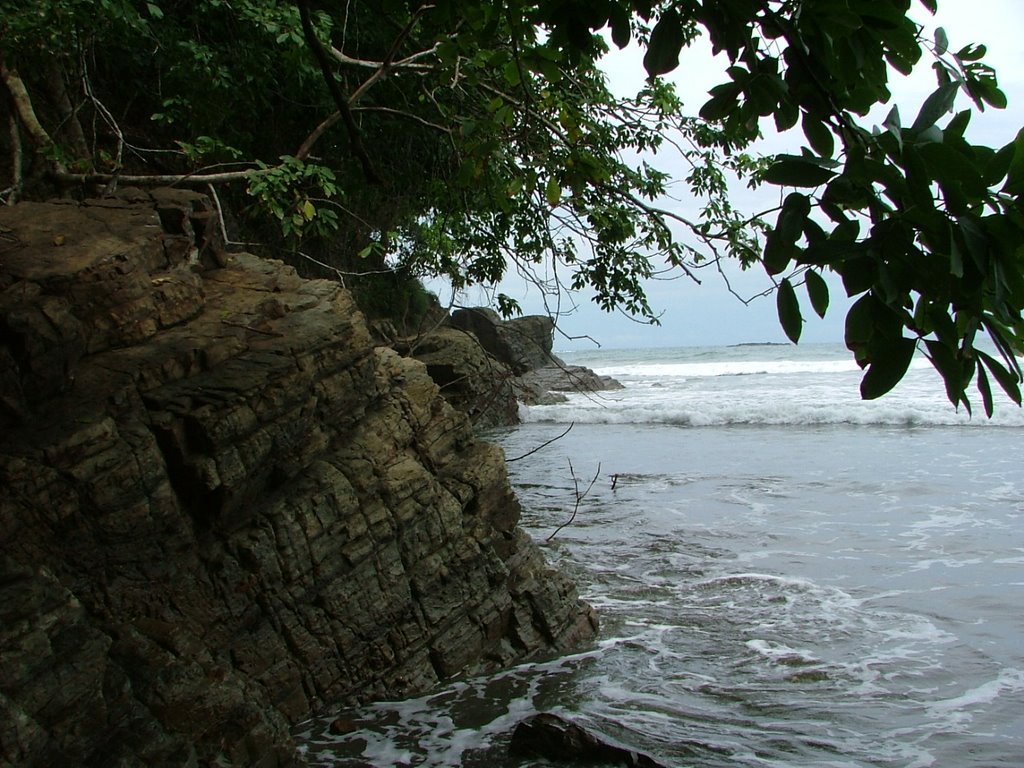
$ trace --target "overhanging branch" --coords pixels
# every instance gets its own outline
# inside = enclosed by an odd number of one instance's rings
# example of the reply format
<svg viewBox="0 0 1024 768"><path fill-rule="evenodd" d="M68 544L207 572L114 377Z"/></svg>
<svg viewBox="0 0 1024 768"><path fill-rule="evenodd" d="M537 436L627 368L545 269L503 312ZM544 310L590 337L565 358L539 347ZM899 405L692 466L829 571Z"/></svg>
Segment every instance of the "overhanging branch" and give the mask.
<svg viewBox="0 0 1024 768"><path fill-rule="evenodd" d="M331 63L326 51L317 36L311 20L308 0L299 0L298 6L305 39L318 63L324 80L346 128L353 153L361 164L364 176L370 182L377 184L380 180L362 143L360 133L350 110L348 101L342 93L331 67Z"/></svg>

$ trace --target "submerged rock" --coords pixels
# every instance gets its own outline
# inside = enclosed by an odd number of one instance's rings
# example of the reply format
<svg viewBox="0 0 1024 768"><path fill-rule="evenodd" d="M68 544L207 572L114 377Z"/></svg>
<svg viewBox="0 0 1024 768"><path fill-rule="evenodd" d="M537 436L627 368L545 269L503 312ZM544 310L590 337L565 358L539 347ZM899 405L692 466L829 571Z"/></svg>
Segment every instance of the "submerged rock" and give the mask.
<svg viewBox="0 0 1024 768"><path fill-rule="evenodd" d="M616 743L608 737L597 735L570 720L551 713L539 713L521 721L513 731L510 747L511 754L527 757L541 757L562 762L584 762L591 765L596 763L641 768L666 768L651 757Z"/></svg>
<svg viewBox="0 0 1024 768"><path fill-rule="evenodd" d="M564 575L548 568L535 544L517 526L520 508L508 482L500 449L476 439L468 420L442 400L424 365L375 345L348 292L334 282L303 280L282 264L220 251L208 227L206 198L180 193L59 205L24 204L0 210L0 655L0 765L291 765L296 759L288 728L328 704L420 693L446 678L568 648L592 635L597 621Z"/></svg>

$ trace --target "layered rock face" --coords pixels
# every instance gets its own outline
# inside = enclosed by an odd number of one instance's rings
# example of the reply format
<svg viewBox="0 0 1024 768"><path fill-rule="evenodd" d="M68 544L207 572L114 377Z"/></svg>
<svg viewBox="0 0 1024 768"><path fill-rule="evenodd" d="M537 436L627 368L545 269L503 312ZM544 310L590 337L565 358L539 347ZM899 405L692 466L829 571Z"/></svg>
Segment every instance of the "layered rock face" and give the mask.
<svg viewBox="0 0 1024 768"><path fill-rule="evenodd" d="M537 547L516 527L519 513L499 449L475 439L469 421L444 402L422 364L374 344L348 293L334 282L301 280L288 268L247 255L221 256L204 198L185 193L138 194L132 199L76 205L23 204L0 211L0 765L288 765L295 761L288 727L325 704L415 694L453 675L567 648L593 634L596 620L564 576L547 568Z"/></svg>
<svg viewBox="0 0 1024 768"><path fill-rule="evenodd" d="M549 316L530 315L503 321L491 308L478 307L456 310L445 324L400 346L403 352L423 361L446 399L457 409L466 413L477 427L486 428L519 424L519 405L545 405L567 401L565 393L576 392L589 394L622 388L622 384L608 376L601 376L582 366L568 365L552 353L554 322Z"/></svg>

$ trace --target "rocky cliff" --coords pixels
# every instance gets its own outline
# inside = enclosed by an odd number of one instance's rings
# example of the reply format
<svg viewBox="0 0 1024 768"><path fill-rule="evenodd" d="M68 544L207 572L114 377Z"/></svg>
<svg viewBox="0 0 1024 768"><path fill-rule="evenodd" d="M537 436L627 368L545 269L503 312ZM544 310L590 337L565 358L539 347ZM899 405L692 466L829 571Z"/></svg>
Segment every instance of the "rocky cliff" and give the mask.
<svg viewBox="0 0 1024 768"><path fill-rule="evenodd" d="M334 282L301 280L288 268L247 255L223 256L203 197L168 191L74 205L23 204L0 210L0 763L7 765L288 765L295 760L288 727L328 703L417 693L453 675L567 648L593 634L595 619L564 576L547 568L536 546L516 527L519 511L498 449L476 439L466 418L444 402L422 364L375 345L346 291Z"/></svg>
<svg viewBox="0 0 1024 768"><path fill-rule="evenodd" d="M622 384L608 376L602 376L583 366L568 365L552 352L554 321L548 316L534 314L503 321L494 311L482 306L458 310L428 333L393 341L396 349L425 363L430 375L439 386L442 394L455 408L467 414L476 427L482 429L520 424L520 405L543 405L567 401L566 392L590 394L622 388Z"/></svg>

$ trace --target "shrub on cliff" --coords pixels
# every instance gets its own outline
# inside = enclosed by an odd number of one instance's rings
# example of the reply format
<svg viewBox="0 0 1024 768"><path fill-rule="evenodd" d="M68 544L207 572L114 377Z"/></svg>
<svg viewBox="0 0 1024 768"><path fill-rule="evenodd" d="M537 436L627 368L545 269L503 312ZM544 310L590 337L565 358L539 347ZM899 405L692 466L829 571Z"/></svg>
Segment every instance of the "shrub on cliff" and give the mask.
<svg viewBox="0 0 1024 768"><path fill-rule="evenodd" d="M408 2L372 0L333 5L269 0L32 0L14 0L0 19L2 75L21 128L8 138L8 200L44 171L64 185L111 183L237 184L254 205L274 216L297 250L311 237L329 235L346 261L449 276L457 286L495 282L511 268L532 275L538 264L554 264L572 288L589 288L598 304L657 322L644 294L644 280L667 270L686 276L725 257L763 266L776 282L779 320L791 340L799 339L805 311L825 315L830 302L824 272L837 272L854 303L847 317L846 342L865 372L861 393L879 397L900 379L921 347L944 378L950 401L970 407L967 388L974 381L987 413L993 409L992 380L1019 404L1022 350L1024 137L1000 149L974 145L964 135L972 109L954 112L957 96L966 94L975 109L1006 106L979 44L952 50L942 29L929 36L908 17L912 0L536 0ZM731 64L698 113L689 114L662 76L676 68L679 51L703 33ZM924 56L935 67L936 87L907 125L894 109L878 131L864 125L862 115L887 99L890 71L908 72ZM647 85L633 98L614 98L598 67L609 40L620 47L636 39L646 48ZM645 161L656 152L680 154L690 170L684 181L704 205L697 220L658 204L671 178ZM748 218L730 203L726 173L784 191L777 208ZM806 137L801 153L758 159L744 153L765 122ZM995 356L974 347L979 334L992 338ZM499 307L512 312L515 302L499 295ZM934 13L936 0L919 0Z"/></svg>

